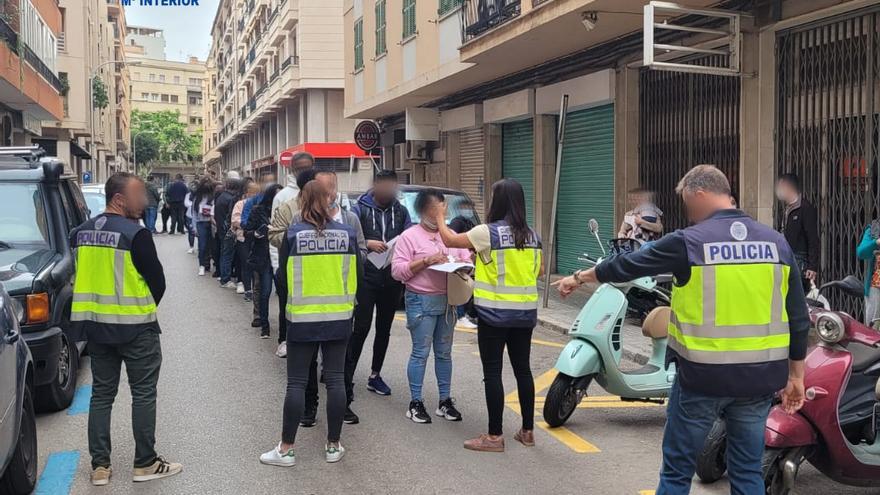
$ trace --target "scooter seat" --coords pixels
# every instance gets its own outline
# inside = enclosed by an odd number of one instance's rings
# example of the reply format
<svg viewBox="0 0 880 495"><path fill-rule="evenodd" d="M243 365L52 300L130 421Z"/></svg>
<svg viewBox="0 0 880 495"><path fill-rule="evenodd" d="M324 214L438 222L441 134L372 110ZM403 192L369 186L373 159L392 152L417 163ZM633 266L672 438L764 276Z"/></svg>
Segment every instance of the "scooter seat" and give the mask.
<svg viewBox="0 0 880 495"><path fill-rule="evenodd" d="M653 339L659 339L668 337L668 327L671 317L671 308L667 306L659 306L650 311L644 320L642 327L642 332L645 337L649 337Z"/></svg>
<svg viewBox="0 0 880 495"><path fill-rule="evenodd" d="M867 346L856 343L852 343L846 347L851 354L853 360L852 367L853 372L861 372L880 360L880 349Z"/></svg>

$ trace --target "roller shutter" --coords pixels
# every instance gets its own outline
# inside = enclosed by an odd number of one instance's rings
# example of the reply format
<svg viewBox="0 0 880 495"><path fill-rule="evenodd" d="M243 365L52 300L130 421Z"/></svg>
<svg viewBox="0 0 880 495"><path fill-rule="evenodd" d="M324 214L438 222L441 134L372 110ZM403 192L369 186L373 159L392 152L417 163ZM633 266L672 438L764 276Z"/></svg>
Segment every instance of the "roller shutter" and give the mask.
<svg viewBox="0 0 880 495"><path fill-rule="evenodd" d="M522 121L504 124L502 128L502 173L504 177L514 179L520 182L524 189L528 221L530 225L534 225L533 215L534 205L534 148L533 121L530 119Z"/></svg>
<svg viewBox="0 0 880 495"><path fill-rule="evenodd" d="M477 129L463 130L459 132L460 166L460 182L462 190L469 195L475 204L475 209L480 218L484 218L484 155L483 132L482 127Z"/></svg>
<svg viewBox="0 0 880 495"><path fill-rule="evenodd" d="M588 219L594 218L598 221L603 242L609 240L615 230L614 219L614 121L613 103L602 106L570 113L567 119L560 182L557 219L557 273L570 273L585 266L577 258L586 252L594 256L601 255L601 251L594 238L588 234Z"/></svg>

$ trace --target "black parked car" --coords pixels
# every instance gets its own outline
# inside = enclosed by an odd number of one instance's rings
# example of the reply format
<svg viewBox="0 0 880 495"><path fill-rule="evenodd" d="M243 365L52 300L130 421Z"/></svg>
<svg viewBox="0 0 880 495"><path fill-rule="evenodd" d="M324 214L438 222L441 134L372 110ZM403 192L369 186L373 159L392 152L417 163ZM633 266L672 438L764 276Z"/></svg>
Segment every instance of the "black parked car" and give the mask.
<svg viewBox="0 0 880 495"><path fill-rule="evenodd" d="M23 310L17 302L10 298L4 289L0 285L0 474L0 493L12 495L22 495L31 493L35 486L37 474L37 441L35 417L33 401L34 383L34 367L29 350L22 339L18 322L23 316Z"/></svg>
<svg viewBox="0 0 880 495"><path fill-rule="evenodd" d="M25 309L20 329L33 357L34 364L35 406L41 412L65 409L73 399L80 354L85 343L74 344L67 334L72 296L74 271L74 257L68 241L69 232L88 218L86 203L73 177L63 176L63 163L56 159L43 156L39 147L0 147L0 282L6 290Z"/></svg>

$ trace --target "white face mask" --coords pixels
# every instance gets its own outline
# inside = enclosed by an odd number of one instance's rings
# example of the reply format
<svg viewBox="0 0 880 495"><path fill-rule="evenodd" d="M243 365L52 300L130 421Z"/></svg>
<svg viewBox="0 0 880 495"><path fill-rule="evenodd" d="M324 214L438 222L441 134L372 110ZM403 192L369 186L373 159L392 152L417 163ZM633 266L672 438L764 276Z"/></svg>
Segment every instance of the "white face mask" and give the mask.
<svg viewBox="0 0 880 495"><path fill-rule="evenodd" d="M426 218L425 218L421 220L421 222L425 228L432 231L436 231L438 228L437 224L433 221Z"/></svg>

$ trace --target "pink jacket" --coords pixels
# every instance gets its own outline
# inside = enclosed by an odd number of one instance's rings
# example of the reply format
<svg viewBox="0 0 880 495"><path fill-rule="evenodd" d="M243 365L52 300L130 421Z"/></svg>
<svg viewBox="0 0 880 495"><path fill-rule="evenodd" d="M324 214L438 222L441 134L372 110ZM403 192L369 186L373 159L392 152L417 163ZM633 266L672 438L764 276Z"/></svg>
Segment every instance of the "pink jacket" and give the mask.
<svg viewBox="0 0 880 495"><path fill-rule="evenodd" d="M412 261L428 257L439 252L447 255L451 255L457 260L471 261L472 257L470 250L455 248L447 248L443 243L439 233L433 233L426 230L420 225L414 225L401 234L395 244L391 267L392 277L405 284L407 289L413 292L422 294L441 295L446 293L446 273L426 269L414 274L409 266Z"/></svg>

